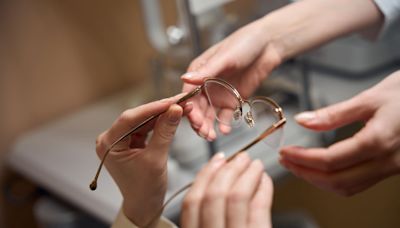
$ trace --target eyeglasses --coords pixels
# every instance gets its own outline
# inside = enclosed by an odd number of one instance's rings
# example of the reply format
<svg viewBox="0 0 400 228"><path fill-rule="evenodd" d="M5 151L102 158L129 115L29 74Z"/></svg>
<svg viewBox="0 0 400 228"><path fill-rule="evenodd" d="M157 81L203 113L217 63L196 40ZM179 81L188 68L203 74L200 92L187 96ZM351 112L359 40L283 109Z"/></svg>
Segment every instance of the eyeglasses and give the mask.
<svg viewBox="0 0 400 228"><path fill-rule="evenodd" d="M274 101L268 97L258 96L248 100L243 99L235 88L227 82L218 78L207 78L202 85L197 87L176 102L178 105L191 100L189 99L197 99L196 102L199 106L202 115L209 127L214 127L214 123L218 123L219 131L223 134L227 134L231 132L233 128L239 128L244 121L250 129L256 127L263 130L258 131L254 139L249 143L236 152L231 155L227 158L227 163L240 153L246 151L256 144L261 141L265 142L270 148L277 149L282 141L282 128L286 121L281 107ZM125 139L162 114L160 113L150 117L138 125L127 132L110 145L106 151L97 170L96 174L90 185L91 190L97 189L97 181L103 165L106 158L109 153L117 144ZM160 215L165 207L179 194L190 187L192 182L179 190L168 199L162 207L158 215ZM198 96L200 94L203 96Z"/></svg>

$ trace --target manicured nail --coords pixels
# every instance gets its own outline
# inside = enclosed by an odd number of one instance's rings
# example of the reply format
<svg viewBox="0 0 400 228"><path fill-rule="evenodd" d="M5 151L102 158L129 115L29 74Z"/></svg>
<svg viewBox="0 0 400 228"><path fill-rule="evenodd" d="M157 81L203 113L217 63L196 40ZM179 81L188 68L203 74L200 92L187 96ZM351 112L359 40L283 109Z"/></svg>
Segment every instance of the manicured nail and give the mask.
<svg viewBox="0 0 400 228"><path fill-rule="evenodd" d="M199 72L191 71L193 72L188 72L181 76L181 79L190 79L200 76Z"/></svg>
<svg viewBox="0 0 400 228"><path fill-rule="evenodd" d="M316 113L311 111L307 111L309 112L303 112L298 114L294 117L297 122L308 122L316 119Z"/></svg>
<svg viewBox="0 0 400 228"><path fill-rule="evenodd" d="M198 134L201 138L206 139L207 139L207 135L203 133L200 131L199 130Z"/></svg>
<svg viewBox="0 0 400 228"><path fill-rule="evenodd" d="M215 166L219 166L221 164L225 161L225 154L221 152L219 152L213 156L211 160L211 164Z"/></svg>
<svg viewBox="0 0 400 228"><path fill-rule="evenodd" d="M221 160L225 158L225 154L223 152L219 152L217 153L212 157L212 161L216 161Z"/></svg>

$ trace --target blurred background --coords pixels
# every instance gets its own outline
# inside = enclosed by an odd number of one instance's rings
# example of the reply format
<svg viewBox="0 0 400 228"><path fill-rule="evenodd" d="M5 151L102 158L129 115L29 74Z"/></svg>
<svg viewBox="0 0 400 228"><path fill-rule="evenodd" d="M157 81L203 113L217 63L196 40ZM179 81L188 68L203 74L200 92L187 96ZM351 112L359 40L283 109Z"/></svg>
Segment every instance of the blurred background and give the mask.
<svg viewBox="0 0 400 228"><path fill-rule="evenodd" d="M181 86L179 76L183 73L192 58L239 27L289 2L284 0L193 1L174 0L154 1L125 0L113 1L99 0L95 1L3 0L0 4L0 167L0 227L106 227L114 217L121 199L111 181L105 177L105 191L92 194L87 187L98 163L94 149L94 140L123 109L179 92ZM291 105L294 99L295 108L288 107L289 113L322 106L348 98L379 81L399 64L399 50L390 39L383 44L373 43L352 35L285 64L275 72L271 79L283 74L285 79L277 82L286 95L282 102ZM318 189L291 175L278 165L274 156L270 166L271 173L275 173L274 220L277 227L397 227L400 223L400 181L399 177L390 178L364 192L349 198L344 198ZM309 138L298 141L301 133L292 123L289 115L289 128L286 141L308 145L331 143L354 133L360 126L354 125L321 136L308 132ZM176 162L171 161L170 165L178 172L189 169L199 160L206 162L210 146L198 139L192 139L202 145L196 157L184 155L177 148L174 154ZM193 175L194 168L186 175L175 179L189 180ZM174 219L180 212L173 211L169 215Z"/></svg>

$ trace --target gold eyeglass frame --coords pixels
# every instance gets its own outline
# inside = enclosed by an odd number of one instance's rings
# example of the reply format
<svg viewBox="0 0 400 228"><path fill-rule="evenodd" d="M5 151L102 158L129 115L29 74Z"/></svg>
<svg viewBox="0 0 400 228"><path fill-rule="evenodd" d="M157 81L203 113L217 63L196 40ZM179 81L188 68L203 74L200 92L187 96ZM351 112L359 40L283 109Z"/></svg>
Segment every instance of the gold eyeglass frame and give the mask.
<svg viewBox="0 0 400 228"><path fill-rule="evenodd" d="M216 78L206 78L202 85L198 86L187 94L178 100L175 104L179 104L201 93L205 87L208 82L215 82L229 89L239 102L239 109L241 117L243 116L243 104L250 104L254 100L262 100L266 102L271 105L274 109L273 110L280 119L275 123L270 126L251 142L233 154L229 156L226 160L228 162L230 161L239 154L245 151L271 134L286 123L286 119L283 112L282 108L274 101L268 97L260 96L253 97L251 100L247 100L243 99L237 89L229 83L222 79ZM97 170L94 178L89 186L92 191L96 190L97 186L97 181L102 168L104 164L105 160L112 148L127 137L135 132L165 112L161 112L148 118L124 134L119 138L111 144L104 154ZM178 195L182 192L189 188L193 183L193 182L186 185L173 194L163 205L156 217L151 221L150 221L149 225L153 223L156 218L160 215L165 207ZM204 93L209 96L207 92Z"/></svg>

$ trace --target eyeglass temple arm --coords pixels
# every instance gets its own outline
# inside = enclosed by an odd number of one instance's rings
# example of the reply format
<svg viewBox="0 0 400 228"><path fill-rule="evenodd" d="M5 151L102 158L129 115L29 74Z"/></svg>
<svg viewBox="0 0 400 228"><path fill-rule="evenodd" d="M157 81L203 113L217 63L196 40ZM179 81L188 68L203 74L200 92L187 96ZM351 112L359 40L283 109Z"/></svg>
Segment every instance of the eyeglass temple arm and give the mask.
<svg viewBox="0 0 400 228"><path fill-rule="evenodd" d="M286 118L283 118L281 119L273 125L271 126L262 133L255 139L251 142L233 154L228 158L227 157L227 161L230 161L239 154L247 150L251 147L265 138L279 128L283 126L286 122Z"/></svg>
<svg viewBox="0 0 400 228"><path fill-rule="evenodd" d="M165 112L166 111L159 113L150 117L142 122L138 125L131 129L111 144L109 148L106 151L102 158L94 178L90 184L89 186L92 191L96 190L97 188L97 181L106 158L114 146L123 140L128 136L135 132L150 122L158 117ZM175 104L179 104L191 98L196 95L202 90L202 86L199 86L181 98Z"/></svg>

